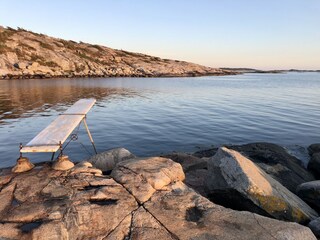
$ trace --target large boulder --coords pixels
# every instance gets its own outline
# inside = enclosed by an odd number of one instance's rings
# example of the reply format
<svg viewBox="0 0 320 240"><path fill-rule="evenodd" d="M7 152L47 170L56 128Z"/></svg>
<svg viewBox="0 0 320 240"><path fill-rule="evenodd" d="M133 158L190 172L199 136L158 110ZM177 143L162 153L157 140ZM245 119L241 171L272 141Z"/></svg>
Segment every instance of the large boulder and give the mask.
<svg viewBox="0 0 320 240"><path fill-rule="evenodd" d="M315 153L320 153L320 143L314 143L316 144L311 144L308 148L309 155L311 155L311 156Z"/></svg>
<svg viewBox="0 0 320 240"><path fill-rule="evenodd" d="M195 190L203 196L207 196L204 183L206 181L208 172L207 169L207 164L208 158L202 157L204 158L200 158L186 153L173 152L175 153L168 154L163 156L164 157L169 158L174 161L181 164L183 168L186 177L185 178L185 184Z"/></svg>
<svg viewBox="0 0 320 240"><path fill-rule="evenodd" d="M315 180L314 176L303 167L301 161L295 157L291 155L282 147L275 144L267 143L253 143L244 145L236 146L228 146L228 148L235 150L241 153L258 165L258 166L292 192L295 193L297 186L303 183Z"/></svg>
<svg viewBox="0 0 320 240"><path fill-rule="evenodd" d="M111 175L115 180L121 184L137 199L140 204L146 201L158 190L160 190L171 183L177 181L183 181L185 177L183 170L180 164L176 163L170 159L159 157L155 157L151 158L143 158L124 161L118 163L115 168L112 172Z"/></svg>
<svg viewBox="0 0 320 240"><path fill-rule="evenodd" d="M319 239L320 237L320 218L318 218L314 220L309 223L308 226L312 231L317 238Z"/></svg>
<svg viewBox="0 0 320 240"><path fill-rule="evenodd" d="M124 148L115 148L117 149L113 149L100 153L99 153L90 158L85 161L87 161L93 164L93 166L105 172L112 170L118 162L119 162L130 159L135 158L135 155L134 155L126 149Z"/></svg>
<svg viewBox="0 0 320 240"><path fill-rule="evenodd" d="M264 172L261 168L256 165L246 157L235 151L222 146L218 151L208 162L209 177L207 181L207 186L211 199L222 204L230 204L229 206L243 210L249 210L267 216L271 216L277 219L305 223L318 217L317 213L298 197L287 189L277 181Z"/></svg>
<svg viewBox="0 0 320 240"><path fill-rule="evenodd" d="M320 152L316 152L314 153L313 153L310 160L308 164L308 169L314 173L319 179L320 177Z"/></svg>
<svg viewBox="0 0 320 240"><path fill-rule="evenodd" d="M319 211L320 211L320 180L316 180L318 181L315 181L304 183L298 186L297 191L298 196L302 199L308 203L315 209Z"/></svg>
<svg viewBox="0 0 320 240"><path fill-rule="evenodd" d="M242 211L243 212L236 211L222 207L211 202L180 182L176 182L169 185L166 190L158 191L144 204L144 208L162 224L168 231L174 239L188 240L197 239L242 240L254 240L258 239L262 240L277 239L314 240L316 239L309 228L300 225L296 223L290 223L264 217L253 213Z"/></svg>

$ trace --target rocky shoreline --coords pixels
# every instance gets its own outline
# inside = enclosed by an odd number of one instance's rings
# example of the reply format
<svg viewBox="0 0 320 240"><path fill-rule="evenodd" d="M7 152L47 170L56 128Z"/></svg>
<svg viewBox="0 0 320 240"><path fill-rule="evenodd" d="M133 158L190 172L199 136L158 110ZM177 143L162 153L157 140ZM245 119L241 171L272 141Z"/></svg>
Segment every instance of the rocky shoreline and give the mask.
<svg viewBox="0 0 320 240"><path fill-rule="evenodd" d="M320 153L320 144L310 145L309 150L312 159L305 170L300 161L281 147L274 144L264 143L253 143L240 146L228 146L200 151L193 154L181 153L174 153L159 157L139 158L122 148L110 150L96 155L91 158L76 164L73 168L63 171L56 171L51 168L51 162L39 163L34 169L23 173L12 173L10 168L0 169L0 239L43 239L43 235L48 239L272 239L316 239L319 235L320 184L319 177L314 171L317 167L317 159L313 155Z"/></svg>
<svg viewBox="0 0 320 240"><path fill-rule="evenodd" d="M238 73L236 71L207 67L183 61L166 59L161 58L144 54L109 48L104 46L69 40L69 41L44 35L21 29L5 28L0 26L0 79L17 79L40 78L65 78L88 77L184 77L214 75L233 75Z"/></svg>

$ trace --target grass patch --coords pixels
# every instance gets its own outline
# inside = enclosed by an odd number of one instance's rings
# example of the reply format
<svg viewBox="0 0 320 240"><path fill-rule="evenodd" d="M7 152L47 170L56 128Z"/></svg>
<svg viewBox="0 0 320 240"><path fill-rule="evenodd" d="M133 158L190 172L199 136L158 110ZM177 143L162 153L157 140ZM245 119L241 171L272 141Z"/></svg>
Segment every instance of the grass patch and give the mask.
<svg viewBox="0 0 320 240"><path fill-rule="evenodd" d="M44 58L36 54L31 54L30 59L30 61L34 62L38 62L40 64L42 62L46 62Z"/></svg>
<svg viewBox="0 0 320 240"><path fill-rule="evenodd" d="M60 40L58 41L63 44L65 48L67 48L71 50L75 50L77 49L76 44L76 43L72 41Z"/></svg>
<svg viewBox="0 0 320 240"><path fill-rule="evenodd" d="M27 54L22 50L18 48L14 49L14 51L19 59L22 60L20 59L25 59Z"/></svg>
<svg viewBox="0 0 320 240"><path fill-rule="evenodd" d="M18 46L19 46L26 49L33 51L36 51L36 49L31 46L28 45L24 43L19 42Z"/></svg>
<svg viewBox="0 0 320 240"><path fill-rule="evenodd" d="M84 71L85 70L85 66L83 65L76 65L75 68L76 72L79 72L77 73Z"/></svg>
<svg viewBox="0 0 320 240"><path fill-rule="evenodd" d="M11 50L12 50L12 49L5 45L1 43L0 44L0 54L4 54Z"/></svg>
<svg viewBox="0 0 320 240"><path fill-rule="evenodd" d="M7 30L5 30L2 32L0 32L0 43L4 43L3 44L15 33L15 31L6 29Z"/></svg>
<svg viewBox="0 0 320 240"><path fill-rule="evenodd" d="M99 50L100 51L105 51L101 46L97 45L91 45L91 47L93 47Z"/></svg>
<svg viewBox="0 0 320 240"><path fill-rule="evenodd" d="M39 64L50 67L58 67L60 66L56 63L52 61L48 61L44 62L40 62Z"/></svg>
<svg viewBox="0 0 320 240"><path fill-rule="evenodd" d="M54 47L53 46L49 44L44 42L40 42L40 47L54 51Z"/></svg>

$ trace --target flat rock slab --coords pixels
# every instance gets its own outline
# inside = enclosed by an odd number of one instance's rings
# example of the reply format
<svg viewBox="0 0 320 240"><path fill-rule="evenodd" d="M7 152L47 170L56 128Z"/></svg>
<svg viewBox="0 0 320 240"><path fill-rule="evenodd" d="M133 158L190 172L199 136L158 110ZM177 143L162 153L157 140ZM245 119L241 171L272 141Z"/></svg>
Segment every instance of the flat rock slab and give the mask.
<svg viewBox="0 0 320 240"><path fill-rule="evenodd" d="M169 159L160 157L154 157L152 158L143 158L125 161L118 163L116 167L112 172L111 175L114 179L125 187L130 193L134 195L137 200L142 203L146 201L158 190L160 190L171 183L177 181L183 181L185 178L181 165Z"/></svg>
<svg viewBox="0 0 320 240"><path fill-rule="evenodd" d="M64 172L52 170L47 163L28 172L20 174L12 174L11 181L2 186L0 194L0 217L1 221L0 230L0 238L17 239L43 239L44 236L50 236L50 239L101 239L109 234L129 215L138 207L136 200L123 186L106 176L98 176L100 170L88 167L86 170L83 164L75 167L68 171ZM1 175L0 178L8 178L8 175Z"/></svg>
<svg viewBox="0 0 320 240"><path fill-rule="evenodd" d="M306 240L316 239L309 228L300 225L296 223L290 223L268 218L249 212L240 212L225 208L217 205L193 191L181 182L177 182L168 187L167 191L159 191L154 194L151 199L144 204L145 208L149 213L157 218L175 239L203 239L236 240L242 239L251 240L287 239Z"/></svg>

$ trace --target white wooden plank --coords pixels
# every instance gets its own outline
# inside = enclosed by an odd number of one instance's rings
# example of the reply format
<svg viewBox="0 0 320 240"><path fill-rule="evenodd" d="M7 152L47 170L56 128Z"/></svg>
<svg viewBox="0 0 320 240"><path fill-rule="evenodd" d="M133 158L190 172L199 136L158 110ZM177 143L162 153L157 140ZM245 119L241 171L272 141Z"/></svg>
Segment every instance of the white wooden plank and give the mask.
<svg viewBox="0 0 320 240"><path fill-rule="evenodd" d="M21 150L21 152L56 152L59 148L59 141L63 144L68 137L78 125L89 111L96 101L95 99L81 99L71 106L65 113L61 115L57 118L48 126L43 130L25 146Z"/></svg>
<svg viewBox="0 0 320 240"><path fill-rule="evenodd" d="M92 107L95 104L96 100L94 99L80 99L68 109L61 115L66 114L87 114L87 113Z"/></svg>
<svg viewBox="0 0 320 240"><path fill-rule="evenodd" d="M85 115L61 115L52 122L52 123L43 130L33 139L28 143L25 148L22 148L21 152L25 152L31 150L26 148L27 147L32 147L32 152L40 152L45 149L49 149L48 147L44 148L42 147L52 145L50 146L59 145L60 140L62 145L68 137L83 119ZM55 147L51 149L53 153L55 148Z"/></svg>
<svg viewBox="0 0 320 240"><path fill-rule="evenodd" d="M39 152L55 152L59 150L60 146L58 145L48 145L44 146L33 146L27 147L29 146L24 146L21 150L22 153Z"/></svg>

